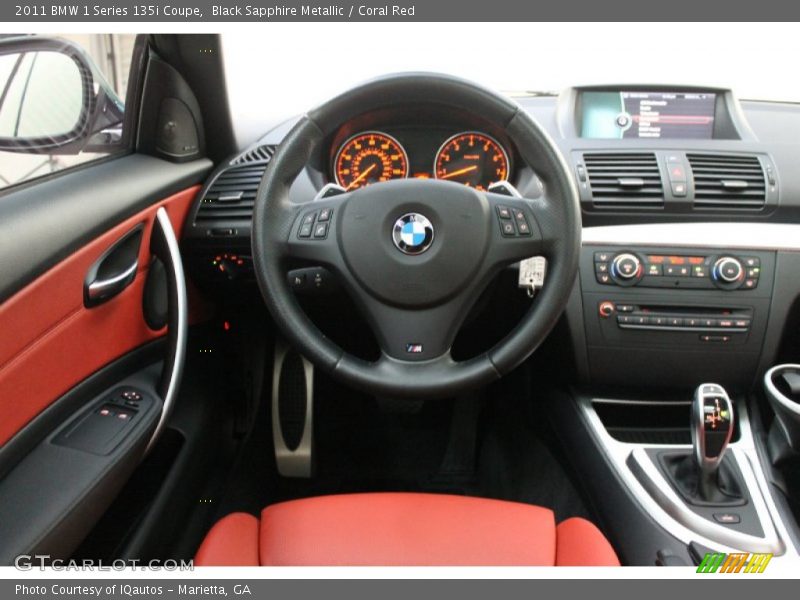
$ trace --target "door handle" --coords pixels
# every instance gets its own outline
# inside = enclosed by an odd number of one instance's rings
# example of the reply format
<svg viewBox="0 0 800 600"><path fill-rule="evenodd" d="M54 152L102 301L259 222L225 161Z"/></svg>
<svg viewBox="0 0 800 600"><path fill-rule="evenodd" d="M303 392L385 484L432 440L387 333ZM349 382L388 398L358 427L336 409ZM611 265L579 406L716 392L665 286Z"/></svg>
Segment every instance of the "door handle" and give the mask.
<svg viewBox="0 0 800 600"><path fill-rule="evenodd" d="M138 267L138 260L122 272L106 279L96 279L89 284L86 290L86 294L89 300L97 304L118 294L126 287L132 283L135 278Z"/></svg>
<svg viewBox="0 0 800 600"><path fill-rule="evenodd" d="M97 259L89 269L84 281L84 305L88 308L96 306L110 300L120 293L134 281L138 272L140 248L143 234L143 224L139 224L120 238Z"/></svg>
<svg viewBox="0 0 800 600"><path fill-rule="evenodd" d="M167 353L162 369L158 390L163 402L162 413L145 451L149 452L164 430L176 402L181 381L186 354L188 331L188 303L185 277L178 242L169 217L163 206L157 210L150 241L150 252L164 264L167 283Z"/></svg>

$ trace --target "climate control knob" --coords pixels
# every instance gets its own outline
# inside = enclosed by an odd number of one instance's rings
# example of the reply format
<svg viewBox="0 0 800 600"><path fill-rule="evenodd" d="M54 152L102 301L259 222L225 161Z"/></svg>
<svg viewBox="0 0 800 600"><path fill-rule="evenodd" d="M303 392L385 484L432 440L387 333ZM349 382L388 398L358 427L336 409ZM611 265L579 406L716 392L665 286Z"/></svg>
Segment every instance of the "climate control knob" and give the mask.
<svg viewBox="0 0 800 600"><path fill-rule="evenodd" d="M617 282L630 285L638 281L642 274L642 265L640 259L635 255L631 253L622 253L615 256L612 262L611 269L611 274Z"/></svg>
<svg viewBox="0 0 800 600"><path fill-rule="evenodd" d="M723 256L716 261L712 270L712 276L715 281L725 284L732 284L740 282L744 279L745 272L742 263L736 258L728 256Z"/></svg>

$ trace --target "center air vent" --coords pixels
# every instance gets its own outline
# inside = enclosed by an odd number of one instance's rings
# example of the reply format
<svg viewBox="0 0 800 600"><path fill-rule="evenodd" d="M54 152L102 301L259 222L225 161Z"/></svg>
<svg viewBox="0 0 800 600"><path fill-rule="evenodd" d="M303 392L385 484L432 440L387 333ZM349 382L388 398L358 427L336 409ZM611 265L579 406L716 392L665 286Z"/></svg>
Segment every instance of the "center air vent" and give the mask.
<svg viewBox="0 0 800 600"><path fill-rule="evenodd" d="M260 163L244 164L230 167L219 174L207 191L201 202L195 222L242 220L251 221L255 195L267 165L264 161Z"/></svg>
<svg viewBox="0 0 800 600"><path fill-rule="evenodd" d="M694 154L686 153L693 174L695 190L695 208L750 209L761 209L766 203L766 185L764 171L758 157L751 155L732 155Z"/></svg>
<svg viewBox="0 0 800 600"><path fill-rule="evenodd" d="M627 209L636 208L664 208L664 197L661 176L655 153L635 152L637 153L584 153L583 158L591 190L592 202L595 207Z"/></svg>

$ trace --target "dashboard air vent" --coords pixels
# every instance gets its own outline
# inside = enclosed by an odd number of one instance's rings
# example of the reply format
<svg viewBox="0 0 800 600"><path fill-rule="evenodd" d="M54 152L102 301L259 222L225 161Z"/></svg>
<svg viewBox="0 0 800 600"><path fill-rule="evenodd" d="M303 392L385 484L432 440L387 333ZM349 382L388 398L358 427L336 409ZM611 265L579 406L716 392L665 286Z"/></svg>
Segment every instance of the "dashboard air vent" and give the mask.
<svg viewBox="0 0 800 600"><path fill-rule="evenodd" d="M620 209L643 208L664 208L664 198L662 181L658 163L654 153L635 152L637 153L584 153L583 158L590 185L593 205L598 208L615 208Z"/></svg>
<svg viewBox="0 0 800 600"><path fill-rule="evenodd" d="M751 155L727 155L686 153L693 174L695 190L694 207L699 208L744 209L761 209L766 203L766 185L764 171L758 157Z"/></svg>
<svg viewBox="0 0 800 600"><path fill-rule="evenodd" d="M269 161L275 153L276 145L265 144L247 149L231 161L231 165L236 165L257 162L269 162Z"/></svg>
<svg viewBox="0 0 800 600"><path fill-rule="evenodd" d="M200 204L196 217L195 222L234 220L251 220L256 192L268 164L262 163L247 163L230 167L220 173L208 189Z"/></svg>

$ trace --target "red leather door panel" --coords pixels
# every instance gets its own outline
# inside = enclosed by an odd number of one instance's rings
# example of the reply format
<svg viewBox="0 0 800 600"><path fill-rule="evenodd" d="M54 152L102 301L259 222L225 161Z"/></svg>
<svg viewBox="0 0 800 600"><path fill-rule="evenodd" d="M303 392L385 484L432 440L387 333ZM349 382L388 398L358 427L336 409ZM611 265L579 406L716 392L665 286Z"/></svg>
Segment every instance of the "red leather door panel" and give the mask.
<svg viewBox="0 0 800 600"><path fill-rule="evenodd" d="M62 261L0 305L0 445L4 444L52 402L81 381L107 364L135 348L164 334L166 330L152 331L147 327L142 312L142 294L150 259L149 252L150 236L156 210L161 206L165 207L176 232L181 232L191 204L200 188L196 185L161 201L116 226ZM85 308L83 302L84 279L89 268L113 243L139 223L145 224L139 260L139 269L133 283L109 302L90 309Z"/></svg>

